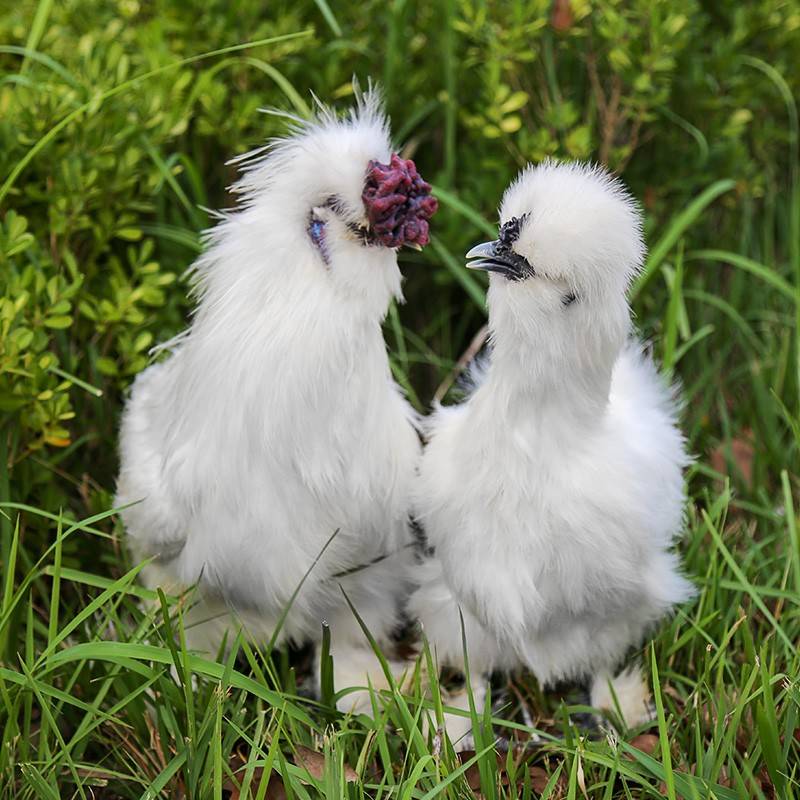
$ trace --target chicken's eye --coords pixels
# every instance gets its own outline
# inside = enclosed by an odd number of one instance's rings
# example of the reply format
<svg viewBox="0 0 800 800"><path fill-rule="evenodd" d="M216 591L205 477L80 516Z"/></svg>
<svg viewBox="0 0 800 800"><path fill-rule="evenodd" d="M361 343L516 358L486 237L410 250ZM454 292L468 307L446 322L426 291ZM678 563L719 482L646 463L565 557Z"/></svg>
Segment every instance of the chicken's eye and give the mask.
<svg viewBox="0 0 800 800"><path fill-rule="evenodd" d="M346 206L343 200L337 195L329 195L324 204L324 207L329 208L335 213L339 215L344 215L346 212Z"/></svg>
<svg viewBox="0 0 800 800"><path fill-rule="evenodd" d="M507 222L500 227L498 239L502 245L510 248L513 243L516 242L520 235L521 228L529 215L525 214L521 217L513 217Z"/></svg>

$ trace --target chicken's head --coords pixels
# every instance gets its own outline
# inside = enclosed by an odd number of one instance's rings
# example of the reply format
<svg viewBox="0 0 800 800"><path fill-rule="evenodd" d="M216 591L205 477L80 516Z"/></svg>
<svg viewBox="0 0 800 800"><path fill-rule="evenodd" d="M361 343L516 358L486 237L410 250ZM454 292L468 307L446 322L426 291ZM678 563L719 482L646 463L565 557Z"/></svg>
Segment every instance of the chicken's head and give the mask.
<svg viewBox="0 0 800 800"><path fill-rule="evenodd" d="M423 180L412 160L402 158L392 150L389 129L380 94L374 89L356 95L357 103L347 116L338 116L329 108L321 106L312 120L297 120L295 129L289 137L275 141L264 150L241 158L246 173L236 187L255 207L264 202L271 214L280 213L294 236L300 224L323 262L329 266L337 246L349 243L368 249L386 248L395 250L405 245L418 249L429 242L429 220L439 206L429 184Z"/></svg>
<svg viewBox="0 0 800 800"><path fill-rule="evenodd" d="M605 170L589 164L548 162L525 168L505 192L501 205L499 234L496 240L475 246L467 253L468 267L487 271L492 275L488 295L490 325L496 345L535 355L539 362L549 359L552 373L574 374L578 369L588 371L578 364L605 365L614 359L630 330L630 315L626 293L634 277L639 273L645 253L640 209L621 182Z"/></svg>
<svg viewBox="0 0 800 800"><path fill-rule="evenodd" d="M329 288L353 311L365 310L372 316L384 314L391 296L399 297L401 278L397 263L397 251L404 245L418 249L429 242L429 220L437 209L437 200L411 160L401 158L392 148L388 123L379 93L373 88L364 93L356 92L356 105L346 116L320 105L311 120L295 120L293 133L241 159L245 174L235 187L245 197L247 222L260 252L273 257L284 283L290 275L304 287L319 287L321 297Z"/></svg>

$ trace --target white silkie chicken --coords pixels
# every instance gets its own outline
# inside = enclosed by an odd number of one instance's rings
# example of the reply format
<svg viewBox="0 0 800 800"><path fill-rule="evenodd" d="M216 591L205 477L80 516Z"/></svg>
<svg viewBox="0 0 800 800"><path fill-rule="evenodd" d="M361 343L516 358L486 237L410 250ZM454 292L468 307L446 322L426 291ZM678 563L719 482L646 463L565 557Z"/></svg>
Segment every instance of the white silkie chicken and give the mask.
<svg viewBox="0 0 800 800"><path fill-rule="evenodd" d="M332 535L336 534L294 601L282 627L282 640L319 641L323 622L329 623L337 689L381 683L382 672L341 591L340 583L372 633L384 644L397 622L413 559L409 521L410 492L420 450L415 415L392 378L381 328L390 300L402 297L397 248L427 244L429 219L437 204L411 162L393 155L379 97L372 91L360 97L357 108L342 120L323 107L314 119L251 158L236 189L245 197L241 209L224 217L208 236L208 247L194 267L199 301L191 326L169 346L170 358L145 370L136 381L121 424L121 463L117 499L135 556L154 559L145 574L146 582L180 589L197 583L200 599L186 624L189 647L214 655L226 634L241 622L252 639L264 642L271 636L291 597ZM339 707L369 708L367 694L345 696Z"/></svg>
<svg viewBox="0 0 800 800"><path fill-rule="evenodd" d="M692 593L670 548L682 525L685 496L682 472L688 461L672 395L638 342L634 341L626 292L644 257L640 213L620 182L597 167L549 162L525 169L503 195L499 240L472 248L467 266L491 272L488 301L491 354L484 374L464 404L438 410L430 422L417 490L417 514L435 554L422 565L409 611L419 619L440 664L464 668L458 608L462 609L473 680L495 669L529 668L542 683L581 678L592 679L591 704L609 708L609 679L626 654L674 606ZM646 695L634 672L619 676L614 689L624 716L632 723L644 718ZM469 731L468 719L449 717L451 739ZM486 681L476 679L473 688L480 709L485 693ZM466 708L466 694L451 701Z"/></svg>

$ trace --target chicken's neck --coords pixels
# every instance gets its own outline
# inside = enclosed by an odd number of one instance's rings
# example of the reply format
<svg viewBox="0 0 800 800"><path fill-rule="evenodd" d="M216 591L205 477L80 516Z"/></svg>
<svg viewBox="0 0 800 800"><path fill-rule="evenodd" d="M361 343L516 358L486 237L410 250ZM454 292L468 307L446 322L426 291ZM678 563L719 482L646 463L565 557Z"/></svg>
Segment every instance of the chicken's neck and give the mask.
<svg viewBox="0 0 800 800"><path fill-rule="evenodd" d="M515 429L528 431L533 438L563 440L576 436L583 436L598 428L603 422L608 404L613 367L619 354L621 343L600 338L589 342L542 340L535 343L499 337L494 341L488 375L473 400L479 407L484 405L489 424L508 425Z"/></svg>

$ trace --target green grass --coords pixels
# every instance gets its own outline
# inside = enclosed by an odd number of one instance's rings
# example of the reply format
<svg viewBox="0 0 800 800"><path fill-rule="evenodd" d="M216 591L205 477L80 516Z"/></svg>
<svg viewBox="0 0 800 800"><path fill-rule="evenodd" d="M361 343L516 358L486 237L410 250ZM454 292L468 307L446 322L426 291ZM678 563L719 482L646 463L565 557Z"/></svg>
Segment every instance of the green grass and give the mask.
<svg viewBox="0 0 800 800"><path fill-rule="evenodd" d="M0 635L0 798L470 798L800 798L800 557L798 481L800 434L800 177L796 96L800 81L789 37L797 7L764 0L729 20L696 8L690 32L681 26L679 4L633 2L621 23L610 1L558 32L549 8L512 2L500 12L449 0L431 6L404 0L363 9L315 0L265 14L260 2L202 12L163 2L151 16L96 3L90 21L80 5L39 0L0 17L0 196ZM691 500L679 549L699 592L641 648L640 659L654 693L656 719L644 729L590 737L573 719L585 709L516 675L509 686L518 712L511 720L471 704L476 752L458 758L440 731L447 704L425 646L408 684L374 694L374 718L337 713L331 659L323 643L320 700L306 698L286 652L237 637L218 661L185 650L185 599L144 590L111 506L116 429L124 388L147 361L147 348L180 330L187 309L180 275L196 254L207 208L227 205L223 159L280 130L280 121L254 114L267 104L305 114L311 87L323 98L346 97L352 72L384 81L396 129L435 184L442 205L427 252L403 255L408 304L391 308L385 331L395 376L418 408L425 409L484 321L485 283L460 265L465 246L493 231L496 200L521 161L546 154L596 155L604 145L646 207L649 260L631 295L638 325L666 373L682 385L684 429L697 460L686 476ZM623 122L614 141L603 142L602 99L586 75L587 41L595 49L602 87L621 80ZM538 733L536 748L496 752L492 727L519 741ZM638 108L643 113L641 135L631 136ZM746 109L769 108L741 126Z"/></svg>
<svg viewBox="0 0 800 800"><path fill-rule="evenodd" d="M524 681L518 684L545 740L525 764L512 754L498 764L483 709L472 708L477 755L459 764L446 741L434 746L431 737L441 723L443 708L436 684L430 696L418 678L409 692L394 688L375 697L376 719L344 717L331 705L299 698L285 660L236 641L227 657L216 663L187 653L183 644L181 602L136 586L138 566L114 580L60 566L64 547L73 537L96 538L105 515L67 525L54 519L55 543L39 562L25 568L16 526L7 567L0 622L5 653L18 641L22 648L0 670L4 728L0 760L6 796L161 796L215 797L221 787L249 786L253 797L262 796L274 772L297 797L341 795L346 765L358 776L348 791L369 796L458 797L467 792L467 776L491 797L535 797L530 779L540 768L557 777L550 796L576 796L584 790L592 797L791 797L796 790L799 656L797 651L800 562L794 517L768 507L742 513L725 489L696 504L685 543L687 567L698 578L699 598L665 626L645 652L655 693L660 749L646 754L628 744L640 730L621 738L585 739L574 726L563 726L565 708ZM306 747L324 754L313 777L307 775L297 749ZM522 736L526 727L496 718L495 725ZM747 521L758 514L760 533L755 544ZM783 473L789 510L789 476Z"/></svg>

